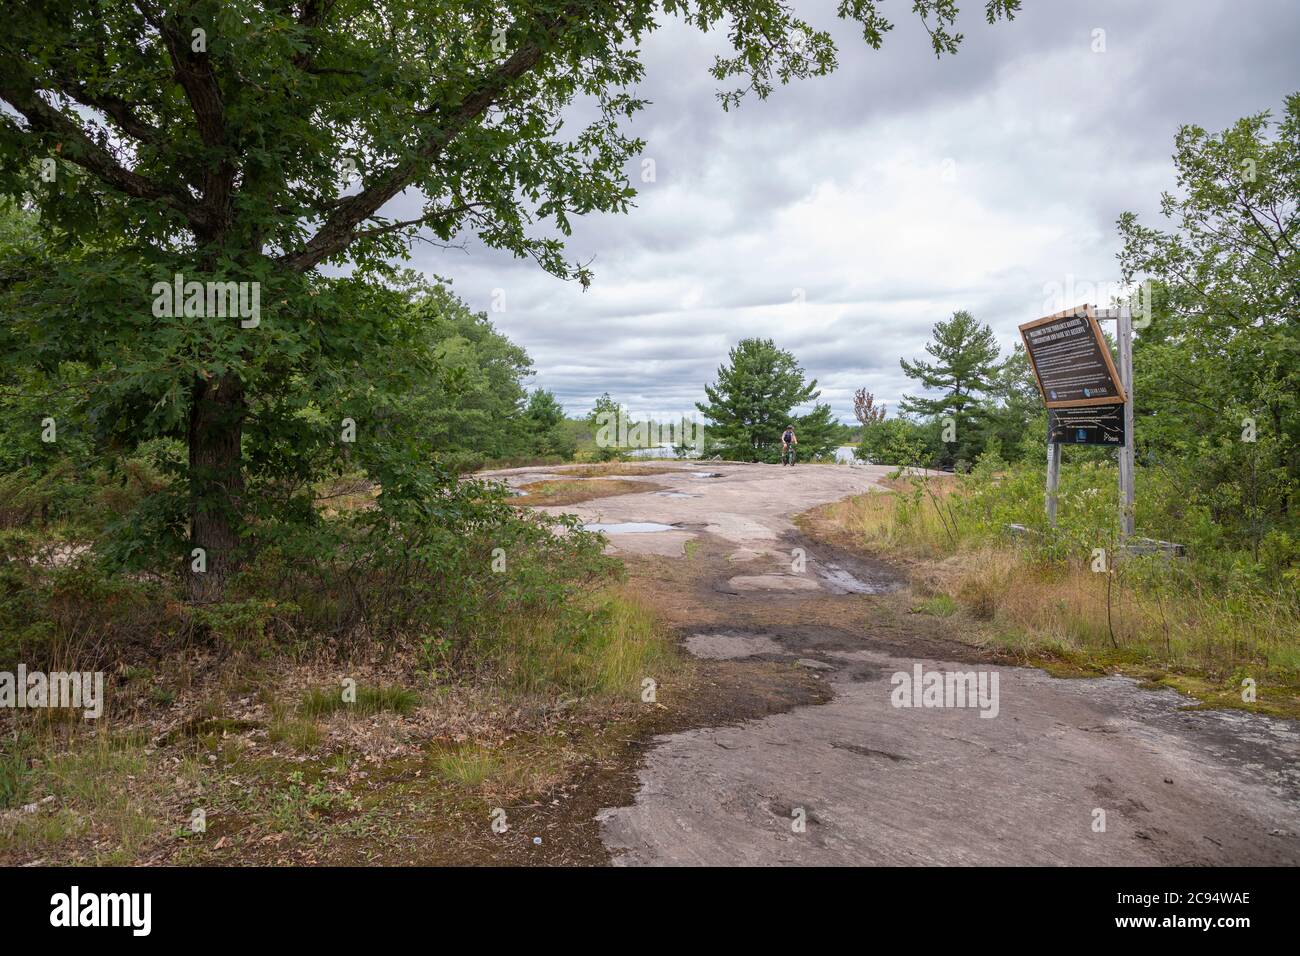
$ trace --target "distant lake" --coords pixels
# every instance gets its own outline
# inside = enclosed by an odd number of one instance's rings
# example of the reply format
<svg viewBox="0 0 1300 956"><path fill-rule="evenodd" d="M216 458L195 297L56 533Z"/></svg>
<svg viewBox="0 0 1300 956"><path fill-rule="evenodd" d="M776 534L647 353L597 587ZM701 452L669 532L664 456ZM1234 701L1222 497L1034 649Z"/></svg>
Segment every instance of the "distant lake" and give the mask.
<svg viewBox="0 0 1300 956"><path fill-rule="evenodd" d="M675 457L673 450L674 446L670 443L664 443L657 446L630 449L625 452L631 457L638 458L661 458L666 457L670 458Z"/></svg>

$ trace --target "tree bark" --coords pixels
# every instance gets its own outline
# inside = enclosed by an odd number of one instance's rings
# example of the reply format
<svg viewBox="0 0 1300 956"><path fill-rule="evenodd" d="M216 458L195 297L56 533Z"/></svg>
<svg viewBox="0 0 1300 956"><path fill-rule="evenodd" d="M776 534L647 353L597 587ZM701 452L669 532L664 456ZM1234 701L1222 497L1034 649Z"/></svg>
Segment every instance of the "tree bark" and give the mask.
<svg viewBox="0 0 1300 956"><path fill-rule="evenodd" d="M244 487L242 464L242 426L246 413L246 402L243 384L237 376L228 373L220 378L196 382L188 426L191 548L186 564L189 597L193 603L212 603L223 599L229 578L238 567L242 525L241 510ZM194 548L202 549L202 570L196 570Z"/></svg>

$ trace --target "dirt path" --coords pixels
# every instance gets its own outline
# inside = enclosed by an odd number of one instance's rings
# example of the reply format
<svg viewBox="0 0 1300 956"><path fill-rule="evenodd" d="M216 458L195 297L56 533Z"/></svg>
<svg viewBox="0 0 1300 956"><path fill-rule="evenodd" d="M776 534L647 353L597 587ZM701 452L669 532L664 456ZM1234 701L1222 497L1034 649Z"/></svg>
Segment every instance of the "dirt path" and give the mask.
<svg viewBox="0 0 1300 956"><path fill-rule="evenodd" d="M633 580L681 632L691 653L716 660L786 662L793 682L815 673L830 692L829 701L753 718L751 709L728 724L658 736L640 768L635 802L599 812L603 840L618 864L1297 864L1300 860L1300 729L1296 723L1238 712L1184 711L1187 700L1171 691L1147 691L1125 678L1067 680L989 660L975 647L944 639L933 618L910 614L901 579L890 569L801 537L790 518L798 512L872 488L887 469L838 466L796 467L703 463L644 478L665 490L600 499L560 509L612 527L612 550L628 558ZM972 693L968 706L895 706L903 686L920 688L930 672L984 679L985 697ZM501 474L514 485L547 476L536 468ZM668 530L625 533L620 524L648 522L671 526Z"/></svg>

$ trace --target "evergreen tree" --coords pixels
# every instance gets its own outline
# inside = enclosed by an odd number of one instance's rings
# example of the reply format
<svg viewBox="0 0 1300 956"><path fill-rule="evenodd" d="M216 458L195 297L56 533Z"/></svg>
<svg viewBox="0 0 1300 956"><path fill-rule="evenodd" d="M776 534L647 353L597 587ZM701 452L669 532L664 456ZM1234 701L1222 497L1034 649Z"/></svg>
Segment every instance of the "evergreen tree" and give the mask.
<svg viewBox="0 0 1300 956"><path fill-rule="evenodd" d="M988 394L989 400L984 403L974 425L981 455L993 441L997 442L1004 457L1011 460L1042 456L1046 436L1046 412L1024 346L1018 343L991 381Z"/></svg>
<svg viewBox="0 0 1300 956"><path fill-rule="evenodd" d="M941 390L942 394L934 398L903 396L899 408L904 413L929 419L939 439L939 463L947 467L959 461L973 462L979 451L983 420L986 412L980 398L991 391L1001 368L999 347L990 327L977 322L969 312L959 309L949 320L936 323L926 350L935 362L899 360L903 371L929 391Z"/></svg>
<svg viewBox="0 0 1300 956"><path fill-rule="evenodd" d="M564 427L564 410L552 392L539 389L531 393L525 413L529 427L534 453L544 455L558 455L566 458L571 457L574 451L574 441Z"/></svg>
<svg viewBox="0 0 1300 956"><path fill-rule="evenodd" d="M623 452L620 442L620 430L626 428L627 411L622 404L615 401L606 391L596 401L585 421L594 429L596 443L595 458L600 461L612 460L621 456Z"/></svg>
<svg viewBox="0 0 1300 956"><path fill-rule="evenodd" d="M800 457L805 460L828 452L834 447L835 431L828 405L818 403L808 415L796 416L792 410L820 398L816 380L807 382L802 368L790 352L777 348L772 340L744 339L729 352L729 364L719 367L717 383L704 387L709 402L695 405L708 421L710 447L727 459L758 462L779 461L780 437L787 424L794 424L798 436Z"/></svg>

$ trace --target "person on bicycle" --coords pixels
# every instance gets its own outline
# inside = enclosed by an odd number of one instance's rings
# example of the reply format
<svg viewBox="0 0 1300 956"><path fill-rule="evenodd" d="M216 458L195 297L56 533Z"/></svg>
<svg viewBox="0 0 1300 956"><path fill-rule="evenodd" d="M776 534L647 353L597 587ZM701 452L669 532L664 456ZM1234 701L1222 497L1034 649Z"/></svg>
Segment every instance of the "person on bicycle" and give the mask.
<svg viewBox="0 0 1300 956"><path fill-rule="evenodd" d="M793 424L788 424L781 438L782 444L782 464L793 464L794 452L794 446L798 444Z"/></svg>

